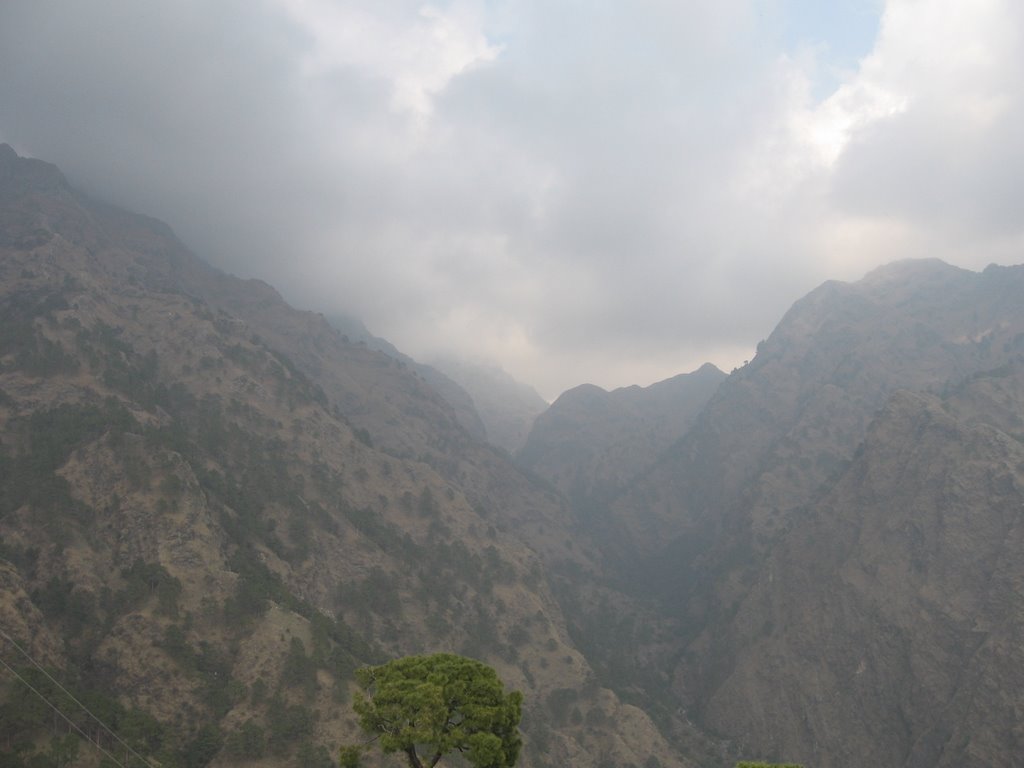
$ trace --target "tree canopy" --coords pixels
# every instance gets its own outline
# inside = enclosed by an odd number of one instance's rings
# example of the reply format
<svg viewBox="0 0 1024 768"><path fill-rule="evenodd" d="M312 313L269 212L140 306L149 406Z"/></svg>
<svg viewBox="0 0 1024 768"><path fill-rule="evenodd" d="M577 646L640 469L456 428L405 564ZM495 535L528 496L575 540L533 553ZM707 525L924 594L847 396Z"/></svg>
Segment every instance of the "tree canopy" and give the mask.
<svg viewBox="0 0 1024 768"><path fill-rule="evenodd" d="M432 768L447 754L457 751L476 768L509 768L515 764L522 744L518 726L521 716L522 694L516 691L506 693L502 682L492 668L478 661L451 654L436 654L401 658L381 665L357 669L356 678L363 691L356 694L353 706L363 730L375 737L384 753L404 752L411 768Z"/></svg>

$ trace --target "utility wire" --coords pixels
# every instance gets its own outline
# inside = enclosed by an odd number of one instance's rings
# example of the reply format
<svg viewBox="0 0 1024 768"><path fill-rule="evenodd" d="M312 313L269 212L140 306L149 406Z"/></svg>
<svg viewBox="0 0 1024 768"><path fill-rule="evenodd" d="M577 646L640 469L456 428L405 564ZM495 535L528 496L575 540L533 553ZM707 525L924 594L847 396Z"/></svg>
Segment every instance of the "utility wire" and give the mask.
<svg viewBox="0 0 1024 768"><path fill-rule="evenodd" d="M93 745L97 749L121 768L125 768L124 764L115 757L87 734L62 711L43 694L34 687L18 672L0 657L0 663L16 678L45 703L49 706L89 743Z"/></svg>
<svg viewBox="0 0 1024 768"><path fill-rule="evenodd" d="M91 711L58 681L49 674L33 657L1 628L0 635L10 643L38 669L47 679L91 717L109 734L129 752L148 766L152 766L149 760L140 754L126 742L118 736L116 732ZM124 768L124 764L102 747L97 741L92 739L55 704L33 686L16 670L0 657L0 663L49 706L88 741L118 765Z"/></svg>

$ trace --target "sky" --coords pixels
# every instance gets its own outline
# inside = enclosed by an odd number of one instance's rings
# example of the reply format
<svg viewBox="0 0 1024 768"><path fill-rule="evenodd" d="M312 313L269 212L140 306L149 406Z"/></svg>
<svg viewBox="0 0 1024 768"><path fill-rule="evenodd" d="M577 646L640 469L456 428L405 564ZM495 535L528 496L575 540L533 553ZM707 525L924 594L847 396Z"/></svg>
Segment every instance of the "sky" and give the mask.
<svg viewBox="0 0 1024 768"><path fill-rule="evenodd" d="M937 257L969 269L1024 262L1024 4L1014 0L461 0L91 0L0 1L0 138L22 154L55 162L76 186L102 199L165 220L194 252L226 271L271 282L296 307L360 316L371 330L422 361L443 353L496 362L549 399L575 384L644 385L712 362L727 371L743 363L797 299L827 279L856 280L877 266L901 258Z"/></svg>

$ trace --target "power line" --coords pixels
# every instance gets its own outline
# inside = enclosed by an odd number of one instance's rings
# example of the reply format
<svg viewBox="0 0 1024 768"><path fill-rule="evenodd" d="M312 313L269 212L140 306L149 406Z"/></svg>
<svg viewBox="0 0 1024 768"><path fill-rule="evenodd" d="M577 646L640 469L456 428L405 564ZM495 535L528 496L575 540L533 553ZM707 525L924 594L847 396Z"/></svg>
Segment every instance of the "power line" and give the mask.
<svg viewBox="0 0 1024 768"><path fill-rule="evenodd" d="M16 670L10 666L7 662L0 658L0 663L16 678L45 703L49 706L89 743L93 745L107 757L122 768L126 767L115 757L100 745L98 741L94 740L87 734L50 700L33 686ZM102 721L98 721L102 725L106 728Z"/></svg>
<svg viewBox="0 0 1024 768"><path fill-rule="evenodd" d="M118 736L116 732L91 711L58 681L49 674L33 657L1 628L0 635L15 647L40 672L63 693L75 703L130 753L139 759L147 766L151 766L149 760L140 754L126 742ZM40 698L84 738L119 766L125 768L124 764L100 745L98 741L91 738L55 704L33 686L15 669L0 657L0 663L28 688Z"/></svg>

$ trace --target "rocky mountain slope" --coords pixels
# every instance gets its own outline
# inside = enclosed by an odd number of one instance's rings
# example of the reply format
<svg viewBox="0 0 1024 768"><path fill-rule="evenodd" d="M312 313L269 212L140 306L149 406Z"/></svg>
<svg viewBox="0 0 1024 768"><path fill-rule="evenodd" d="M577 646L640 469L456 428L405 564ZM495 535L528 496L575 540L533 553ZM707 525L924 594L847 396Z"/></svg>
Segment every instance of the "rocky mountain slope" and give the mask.
<svg viewBox="0 0 1024 768"><path fill-rule="evenodd" d="M332 315L327 320L351 340L383 353L408 366L426 381L454 410L461 424L475 438L486 441L512 455L523 445L534 419L549 406L533 388L515 380L498 366L470 362L449 356L440 356L431 359L429 364L417 361L402 352L387 340L373 335L359 319L350 316Z"/></svg>
<svg viewBox="0 0 1024 768"><path fill-rule="evenodd" d="M633 588L661 593L659 616L671 626L677 643L654 664L673 664L677 697L694 720L741 743L744 751L825 766L848 766L855 756L883 765L1012 765L1018 752L1011 712L1021 706L1014 655L1001 633L1024 618L1024 595L1018 573L1004 563L1022 552L1015 539L1020 521L1020 425L1019 368L1024 349L1024 267L991 267L979 274L924 260L890 265L853 284L827 283L796 304L748 365L725 380L687 434L613 505L621 539L630 540L638 570Z"/></svg>
<svg viewBox="0 0 1024 768"><path fill-rule="evenodd" d="M633 386L608 392L593 385L582 385L564 393L537 419L518 458L521 464L555 485L563 494L584 506L611 498L623 490L629 482L656 462L662 453L685 434L726 375L710 363L691 373L680 375L644 388Z"/></svg>
<svg viewBox="0 0 1024 768"><path fill-rule="evenodd" d="M896 388L936 392L975 373L1003 365L1016 351L1024 326L1019 299L1024 289L1024 269L993 267L979 274L934 261L907 261L880 268L855 284L828 282L797 302L759 349L753 361L725 381L686 437L663 456L650 477L622 509L640 509L646 531L636 535L649 541L678 536L698 524L723 525L732 509L741 508L755 520L754 532L767 539L784 523L787 512L805 503L852 458L874 413Z"/></svg>
<svg viewBox="0 0 1024 768"><path fill-rule="evenodd" d="M539 420L526 473L480 439L461 413L407 362L342 335L322 317L287 306L270 286L217 273L187 251L161 223L94 203L74 191L54 167L0 147L0 627L2 660L54 699L62 695L17 649L28 651L145 755L169 766L329 765L338 745L357 735L347 699L355 666L414 652L450 650L481 658L526 695L524 765L726 766L742 755L833 768L864 762L897 768L1015 766L1020 756L1024 617L1024 267L991 267L978 274L933 261L896 262L854 283L826 283L793 306L750 363L726 378L710 369L642 390L574 389ZM4 669L0 694L0 751L9 765L96 765L100 760ZM700 380L688 408L665 407ZM75 714L103 746L114 740Z"/></svg>
<svg viewBox="0 0 1024 768"><path fill-rule="evenodd" d="M327 318L330 324L341 332L348 340L363 344L373 350L382 352L397 361L409 367L452 407L459 422L470 435L481 441L487 440L488 435L487 430L472 397L462 386L433 366L421 363L403 353L387 340L372 334L358 318L342 315L332 315Z"/></svg>
<svg viewBox="0 0 1024 768"><path fill-rule="evenodd" d="M1024 705L1024 652L1019 641L1024 623L1024 447L1019 429L1024 407L1024 367L1020 364L970 380L946 399L898 390L877 414L855 459L829 492L809 507L773 548L729 625L732 665L705 705L706 721L773 753L795 755L808 764L839 767L859 762L897 766L1008 766L1018 764L1024 727L1018 715ZM1016 419L1007 421L1000 412L1011 406Z"/></svg>
<svg viewBox="0 0 1024 768"><path fill-rule="evenodd" d="M560 490L606 553L605 564L629 598L596 614L589 657L614 680L642 680L651 699L674 707L707 731L725 736L740 754L835 768L863 762L886 766L1013 766L1020 756L1021 660L1015 637L1024 621L1024 574L1020 567L1024 518L1024 267L990 267L979 274L934 261L907 261L880 268L857 283L827 283L794 305L751 362L715 386L685 421L657 436L627 399L647 394L638 388L610 393L588 386L569 391L539 418L520 459ZM666 669L672 669L671 696L660 690Z"/></svg>
<svg viewBox="0 0 1024 768"><path fill-rule="evenodd" d="M330 765L338 745L356 735L347 699L355 666L400 655L443 649L491 662L508 684L526 692L524 765L690 764L644 712L604 686L578 644L584 582L605 599L620 599L598 584L596 553L552 493L533 484L502 455L472 437L443 398L399 361L342 337L320 316L294 310L267 285L220 274L193 257L161 223L95 203L72 190L56 168L0 148L0 615L4 632L3 659L52 698L62 698L13 644L23 647L143 755L167 765ZM54 716L9 675L3 678L0 746L9 765L97 763L97 752L54 725ZM76 709L70 716L109 749L114 739Z"/></svg>

